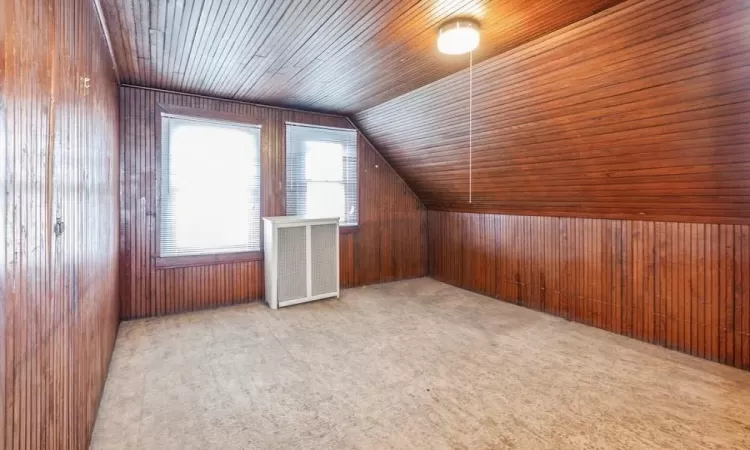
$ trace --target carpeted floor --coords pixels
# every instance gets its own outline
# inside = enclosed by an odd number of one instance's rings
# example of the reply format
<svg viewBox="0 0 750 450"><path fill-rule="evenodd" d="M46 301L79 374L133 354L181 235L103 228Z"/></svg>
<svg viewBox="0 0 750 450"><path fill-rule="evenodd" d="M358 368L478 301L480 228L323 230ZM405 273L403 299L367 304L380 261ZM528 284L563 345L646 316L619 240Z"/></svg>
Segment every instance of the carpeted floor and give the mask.
<svg viewBox="0 0 750 450"><path fill-rule="evenodd" d="M300 449L304 448L421 449L462 448L750 448L750 373L727 367L502 302L424 278L343 291L341 300L326 300L273 311L260 303L122 323L92 441L92 449Z"/></svg>

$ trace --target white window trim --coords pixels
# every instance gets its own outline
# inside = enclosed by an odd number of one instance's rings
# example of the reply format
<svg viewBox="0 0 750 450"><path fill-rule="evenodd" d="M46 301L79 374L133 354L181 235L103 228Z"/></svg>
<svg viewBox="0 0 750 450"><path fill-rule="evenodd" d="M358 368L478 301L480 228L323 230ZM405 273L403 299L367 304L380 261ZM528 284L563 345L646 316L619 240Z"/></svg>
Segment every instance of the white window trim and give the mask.
<svg viewBox="0 0 750 450"><path fill-rule="evenodd" d="M358 130L351 128L335 127L288 121L285 124L285 135L284 144L286 148L289 142L287 134L290 126L302 127L324 131L326 130L338 132L350 132L354 134L354 154L356 159L355 172L356 181L355 185L356 211L356 222L340 223L340 229L346 231L346 229L355 229L359 227L360 223L361 206L360 199L360 184L359 163L360 165L358 138ZM288 206L288 179L285 183L285 198ZM288 149L285 148L285 167L288 163ZM285 175L288 177L288 173L285 168ZM286 215L289 215L288 210Z"/></svg>
<svg viewBox="0 0 750 450"><path fill-rule="evenodd" d="M158 166L157 173L157 186L158 198L157 203L158 213L156 227L158 238L156 252L157 267L178 267L184 265L191 265L195 262L205 261L205 264L233 262L262 259L262 182L263 172L261 163L262 159L261 151L262 131L262 125L243 122L242 117L238 117L236 121L230 119L195 116L188 114L178 114L161 111L159 119L159 129L160 133L159 152L157 159ZM168 124L169 119L198 122L219 126L225 128L250 129L256 132L257 139L256 143L258 155L259 182L258 211L259 242L256 248L222 252L201 252L178 255L163 255L162 249L164 185L168 181L164 179L164 172L165 157L170 153L170 128ZM212 113L200 110L199 113Z"/></svg>

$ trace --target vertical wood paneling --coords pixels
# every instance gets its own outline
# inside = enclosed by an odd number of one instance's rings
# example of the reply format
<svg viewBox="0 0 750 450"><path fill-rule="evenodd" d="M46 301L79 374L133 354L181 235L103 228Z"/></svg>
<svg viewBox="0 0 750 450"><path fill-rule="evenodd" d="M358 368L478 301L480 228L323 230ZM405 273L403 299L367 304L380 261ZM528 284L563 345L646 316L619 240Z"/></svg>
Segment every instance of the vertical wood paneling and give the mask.
<svg viewBox="0 0 750 450"><path fill-rule="evenodd" d="M264 293L262 261L162 269L154 267L157 210L156 157L158 142L156 136L159 104L196 108L206 112L222 112L244 117L253 117L263 122L261 134L261 168L262 214L266 216L283 215L285 211L285 125L287 121L337 127L351 128L351 124L343 117L310 113L123 86L120 90L122 136L120 158L120 203L121 207L120 252L120 283L121 315L123 319L160 315L262 299ZM356 231L341 234L341 281L343 288L426 275L426 211L407 186L361 136L358 141L360 213L360 224Z"/></svg>
<svg viewBox="0 0 750 450"><path fill-rule="evenodd" d="M4 243L0 256L0 396L0 446L6 449L79 449L87 446L105 379L119 321L117 303L117 217L118 111L116 78L93 4L90 0L0 0L0 174L4 183L0 203L0 242ZM57 237L52 229L57 218L64 222L65 230Z"/></svg>
<svg viewBox="0 0 750 450"><path fill-rule="evenodd" d="M428 213L430 275L440 280L513 303L743 369L750 370L750 225L733 225L500 215L434 211ZM494 230L496 238L488 238L488 227Z"/></svg>
<svg viewBox="0 0 750 450"><path fill-rule="evenodd" d="M9 415L6 393L6 381L13 378L9 375L13 363L8 361L6 357L10 354L5 347L10 344L6 314L11 311L8 304L6 286L10 278L11 271L7 263L7 252L9 244L6 236L8 232L9 225L7 219L8 214L6 193L10 180L7 175L8 167L12 165L8 157L11 152L7 136L7 110L10 104L5 89L9 76L6 72L6 42L8 38L6 34L6 10L5 1L0 1L0 97L2 101L0 105L0 175L4 192L0 192L0 242L4 246L0 251L0 402L0 445L6 446L6 419ZM7 430L9 434L13 430Z"/></svg>

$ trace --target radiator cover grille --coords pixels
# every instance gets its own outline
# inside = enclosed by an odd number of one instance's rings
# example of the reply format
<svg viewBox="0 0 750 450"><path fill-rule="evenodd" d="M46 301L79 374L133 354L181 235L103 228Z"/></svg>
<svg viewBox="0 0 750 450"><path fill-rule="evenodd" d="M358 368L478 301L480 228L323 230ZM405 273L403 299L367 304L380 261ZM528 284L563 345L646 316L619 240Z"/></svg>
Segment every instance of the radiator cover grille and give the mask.
<svg viewBox="0 0 750 450"><path fill-rule="evenodd" d="M278 251L278 300L281 302L303 298L307 296L307 289L306 272L307 268L306 253L307 239L305 226L295 227L279 228Z"/></svg>
<svg viewBox="0 0 750 450"><path fill-rule="evenodd" d="M330 224L311 226L311 267L312 295L319 295L337 290L337 262L338 254L330 249L336 249L336 243L338 231L337 226Z"/></svg>
<svg viewBox="0 0 750 450"><path fill-rule="evenodd" d="M264 217L264 264L266 301L272 309L293 305L310 301L339 296L339 217L315 218L291 216Z"/></svg>

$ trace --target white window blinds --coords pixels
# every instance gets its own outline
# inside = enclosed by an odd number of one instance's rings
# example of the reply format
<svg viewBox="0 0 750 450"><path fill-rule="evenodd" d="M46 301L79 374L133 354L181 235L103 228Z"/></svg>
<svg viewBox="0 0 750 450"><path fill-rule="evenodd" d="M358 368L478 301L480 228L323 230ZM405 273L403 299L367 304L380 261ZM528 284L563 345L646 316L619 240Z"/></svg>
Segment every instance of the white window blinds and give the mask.
<svg viewBox="0 0 750 450"><path fill-rule="evenodd" d="M223 122L162 115L161 175L160 184L160 253L161 257L242 252L260 250L260 128Z"/></svg>
<svg viewBox="0 0 750 450"><path fill-rule="evenodd" d="M286 129L286 193L287 215L300 215L320 217L341 217L341 226L358 225L357 140L356 130L331 128L288 123Z"/></svg>

